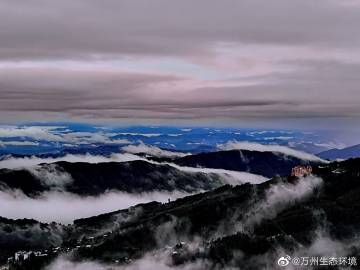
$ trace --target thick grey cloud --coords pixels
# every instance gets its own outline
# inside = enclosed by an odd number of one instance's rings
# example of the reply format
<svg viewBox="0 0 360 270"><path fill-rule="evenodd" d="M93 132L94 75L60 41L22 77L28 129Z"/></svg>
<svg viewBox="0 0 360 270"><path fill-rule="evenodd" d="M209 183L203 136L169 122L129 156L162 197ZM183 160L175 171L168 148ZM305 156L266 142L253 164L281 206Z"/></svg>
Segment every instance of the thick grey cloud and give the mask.
<svg viewBox="0 0 360 270"><path fill-rule="evenodd" d="M320 44L357 46L359 42L356 26L360 21L357 8L340 5L341 1L330 0L308 1L294 0L296 1L277 0L266 1L256 0L194 1L189 0L173 2L162 0L149 1L145 0L133 1L129 0L121 1L114 0L98 1L92 0L72 1L68 0L53 2L44 0L16 1L2 0L0 9L1 25L6 25L0 29L1 43L1 56L6 57L44 57L85 56L89 53L110 54L174 54L204 51L204 46L211 46L215 42L236 42L290 44Z"/></svg>
<svg viewBox="0 0 360 270"><path fill-rule="evenodd" d="M252 121L266 122L270 119L289 122L293 119L343 119L353 124L360 115L360 93L359 89L360 53L359 44L360 4L351 0L288 1L284 0L228 0L222 1L204 0L194 1L140 0L72 1L68 0L53 2L42 0L19 1L1 0L0 5L0 106L3 122L10 121L69 119L94 119L127 122L152 122L171 123L175 120L193 123L248 123Z"/></svg>

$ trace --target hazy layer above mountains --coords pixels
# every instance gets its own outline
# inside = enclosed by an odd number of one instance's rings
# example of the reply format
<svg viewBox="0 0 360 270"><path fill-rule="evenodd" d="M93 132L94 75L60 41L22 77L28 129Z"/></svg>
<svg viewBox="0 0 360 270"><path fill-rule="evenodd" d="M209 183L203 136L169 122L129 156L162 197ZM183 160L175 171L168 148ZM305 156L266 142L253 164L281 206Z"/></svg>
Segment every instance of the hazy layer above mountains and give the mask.
<svg viewBox="0 0 360 270"><path fill-rule="evenodd" d="M83 154L87 153L96 154L109 154L117 151L120 147L142 143L173 151L188 152L202 152L217 150L219 144L224 144L230 141L243 141L265 144L281 145L311 153L317 153L334 148L340 148L346 146L343 142L338 140L334 134L318 131L280 130L261 130L241 128L192 127L141 126L127 127L97 126L85 124L55 123L51 124L33 124L14 126L0 126L0 152L24 155L38 154Z"/></svg>

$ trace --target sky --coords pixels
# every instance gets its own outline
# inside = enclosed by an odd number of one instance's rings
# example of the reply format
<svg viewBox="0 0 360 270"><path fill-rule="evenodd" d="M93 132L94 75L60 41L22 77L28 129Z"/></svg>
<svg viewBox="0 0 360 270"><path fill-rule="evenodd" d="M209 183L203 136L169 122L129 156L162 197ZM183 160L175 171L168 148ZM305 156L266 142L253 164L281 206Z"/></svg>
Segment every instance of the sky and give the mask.
<svg viewBox="0 0 360 270"><path fill-rule="evenodd" d="M318 128L326 128L358 137L360 120L360 45L360 2L353 0L222 0L173 1L163 0L103 0L54 1L38 0L0 0L0 122L7 123L33 121L73 121L127 124L200 124L209 125Z"/></svg>

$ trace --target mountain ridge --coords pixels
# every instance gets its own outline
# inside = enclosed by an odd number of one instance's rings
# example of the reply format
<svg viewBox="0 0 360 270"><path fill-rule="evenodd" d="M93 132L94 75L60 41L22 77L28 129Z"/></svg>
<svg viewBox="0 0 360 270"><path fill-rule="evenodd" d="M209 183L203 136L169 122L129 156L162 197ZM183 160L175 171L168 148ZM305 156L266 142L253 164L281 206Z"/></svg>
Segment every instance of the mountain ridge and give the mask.
<svg viewBox="0 0 360 270"><path fill-rule="evenodd" d="M326 159L332 160L339 159L343 159L356 158L360 157L360 144L359 144L340 149L336 149L336 148L321 152L317 154L320 157Z"/></svg>

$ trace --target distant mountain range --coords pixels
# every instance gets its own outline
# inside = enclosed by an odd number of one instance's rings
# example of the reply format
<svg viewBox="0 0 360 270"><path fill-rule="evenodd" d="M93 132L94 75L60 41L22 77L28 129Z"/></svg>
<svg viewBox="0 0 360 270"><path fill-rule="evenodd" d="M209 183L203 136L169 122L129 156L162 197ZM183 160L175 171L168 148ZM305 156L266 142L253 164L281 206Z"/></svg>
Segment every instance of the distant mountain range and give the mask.
<svg viewBox="0 0 360 270"><path fill-rule="evenodd" d="M0 126L0 151L8 154L29 155L53 154L54 155L68 153L80 153L105 154L110 152L119 152L119 149L125 145L131 145L136 144L140 141L145 144L175 151L197 153L207 151L216 151L217 145L232 141L242 141L274 145L281 145L311 153L316 153L330 149L338 144L328 133L314 132L304 132L293 130L263 130L228 128L204 127L170 127L162 126L104 127L78 123L33 123L28 125L12 126Z"/></svg>
<svg viewBox="0 0 360 270"><path fill-rule="evenodd" d="M314 167L314 175L303 178L287 177L277 177L258 185L246 184L233 187L226 185L211 191L187 197L165 204L155 202L85 219L76 220L73 225L67 226L56 224L42 224L32 220L16 220L0 219L0 244L2 261L14 251L22 249L27 250L41 249L37 243L41 238L42 252L48 254L43 257L35 257L23 263L14 265L15 269L37 269L58 257L59 254L67 254L69 260L80 263L85 260L97 261L112 266L120 264L130 265L141 261L145 265L157 263L154 267L164 265L189 267L186 269L220 269L243 266L241 269L276 269L277 260L286 253L290 256L332 256L341 252L341 256L356 256L360 250L357 238L360 232L360 159L353 159ZM325 245L326 249L315 249L319 245ZM49 237L48 241L43 241L43 237Z"/></svg>
<svg viewBox="0 0 360 270"><path fill-rule="evenodd" d="M322 158L331 160L340 159L344 159L355 158L360 157L360 144L359 144L357 145L356 145L341 149L333 149L322 152L321 152L318 154L317 155Z"/></svg>

